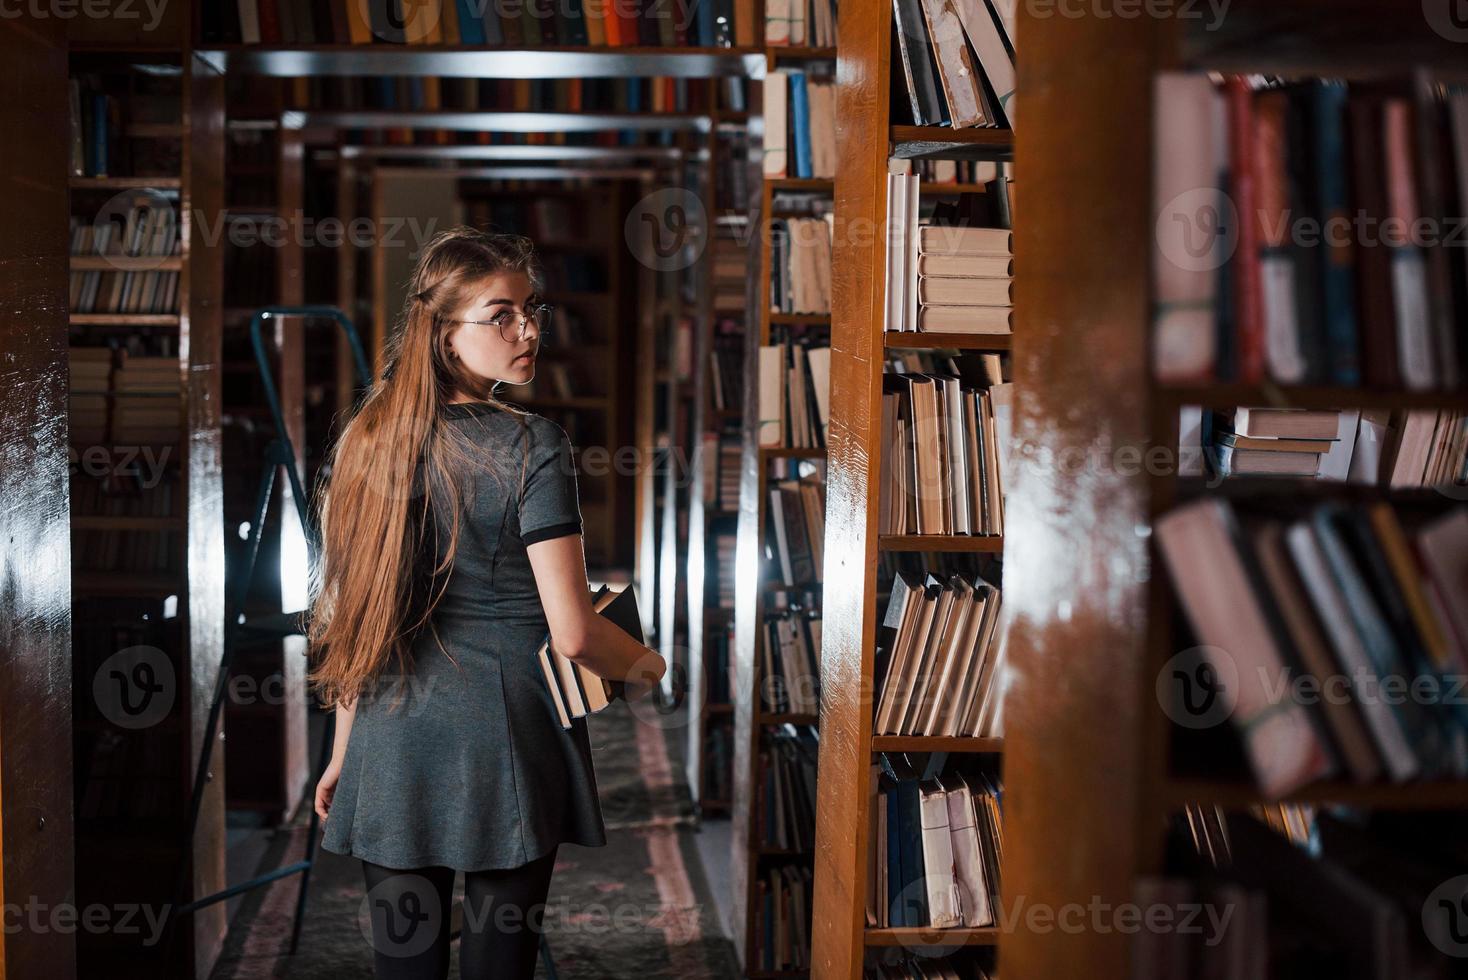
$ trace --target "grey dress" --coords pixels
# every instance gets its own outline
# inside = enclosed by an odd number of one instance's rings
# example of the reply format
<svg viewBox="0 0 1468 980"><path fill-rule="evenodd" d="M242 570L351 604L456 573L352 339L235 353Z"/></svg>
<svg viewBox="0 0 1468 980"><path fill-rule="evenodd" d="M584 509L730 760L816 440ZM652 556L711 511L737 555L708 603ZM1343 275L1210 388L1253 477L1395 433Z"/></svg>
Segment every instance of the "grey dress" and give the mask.
<svg viewBox="0 0 1468 980"><path fill-rule="evenodd" d="M321 846L396 870L440 865L466 871L516 867L546 854L559 843L603 846L605 837L584 718L569 731L561 730L535 654L548 628L526 551L526 545L582 530L568 437L558 425L537 416L511 414L482 403L447 406L444 424L455 426L483 461L460 481L464 499L456 557L428 630L415 639L413 673L380 680L376 697L361 697Z"/></svg>

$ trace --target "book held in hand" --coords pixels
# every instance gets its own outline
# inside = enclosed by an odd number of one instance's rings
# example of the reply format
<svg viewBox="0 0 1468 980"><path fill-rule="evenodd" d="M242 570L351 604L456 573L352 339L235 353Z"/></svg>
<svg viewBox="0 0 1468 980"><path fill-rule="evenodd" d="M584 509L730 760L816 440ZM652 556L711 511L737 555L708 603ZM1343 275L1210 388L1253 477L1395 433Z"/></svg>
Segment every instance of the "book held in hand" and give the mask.
<svg viewBox="0 0 1468 980"><path fill-rule="evenodd" d="M555 652L548 637L536 653L562 728L569 730L575 720L600 711L622 693L622 683L601 678L586 668ZM597 614L609 620L640 643L643 639L640 616L633 590L630 586L616 593L604 585L593 597L593 607Z"/></svg>

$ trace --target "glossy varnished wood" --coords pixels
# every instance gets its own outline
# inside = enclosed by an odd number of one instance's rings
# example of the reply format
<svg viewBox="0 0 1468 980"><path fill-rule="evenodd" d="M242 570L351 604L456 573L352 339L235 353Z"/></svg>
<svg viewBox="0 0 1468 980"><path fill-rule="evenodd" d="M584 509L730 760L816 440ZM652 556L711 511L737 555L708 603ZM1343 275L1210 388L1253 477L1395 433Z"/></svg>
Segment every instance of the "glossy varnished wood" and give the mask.
<svg viewBox="0 0 1468 980"><path fill-rule="evenodd" d="M189 649L188 708L190 776L203 745L204 731L222 652L225 606L222 460L220 431L223 261L221 248L209 247L209 236L196 214L216 220L224 208L224 79L206 64L192 58L186 73L184 167L186 178L180 201L186 264L180 283L180 349L186 391L183 484L187 506L185 615ZM224 754L216 749L213 756L212 778L204 797L193 850L192 896L200 897L225 887ZM192 915L194 976L207 976L223 944L227 926L226 905L219 902ZM184 793L192 790L185 780Z"/></svg>
<svg viewBox="0 0 1468 980"><path fill-rule="evenodd" d="M1078 475L1038 461L1101 448L1146 445L1147 434L1151 145L1146 135L1118 125L1118 105L1132 118L1149 119L1157 24L1153 19L1033 18L1022 4L1019 25L1019 97L1025 124L1018 132L1015 169L1024 183L1015 223L1016 270L1014 361L1017 399L1012 473L1006 495L1006 534L1013 542L1004 573L1005 606L1011 615L1008 662L1011 677L1006 706L1004 896L1059 909L1070 903L1131 901L1135 874L1149 871L1141 836L1158 837L1143 819L1143 722L1153 686L1145 671L1149 521L1146 475L1102 465ZM1021 977L1086 977L1116 980L1126 976L1131 937L1112 930L1030 932L1019 928L1001 937L1002 972ZM1071 248L1060 245L1075 233L1077 194L1092 204L1085 224L1106 230L1106 247Z"/></svg>
<svg viewBox="0 0 1468 980"><path fill-rule="evenodd" d="M73 868L71 637L67 394L68 384L67 327L67 64L62 21L0 18L0 117L10 138L0 160L0 184L6 200L5 231L0 238L0 402L6 424L0 427L0 863L0 899L7 903L38 902L52 908L71 900ZM14 917L0 936L0 977L76 977L75 936L52 929L13 929Z"/></svg>
<svg viewBox="0 0 1468 980"><path fill-rule="evenodd" d="M877 555L877 516L882 342L886 160L884 138L889 128L890 5L871 0L853 0L840 5L838 26L837 111L838 174L834 191L836 237L833 242L831 408L828 442L828 493L823 577L826 587L821 656L821 718L815 867L812 976L818 980L853 980L859 975L864 946L864 922L871 726L870 679L876 623L874 565Z"/></svg>

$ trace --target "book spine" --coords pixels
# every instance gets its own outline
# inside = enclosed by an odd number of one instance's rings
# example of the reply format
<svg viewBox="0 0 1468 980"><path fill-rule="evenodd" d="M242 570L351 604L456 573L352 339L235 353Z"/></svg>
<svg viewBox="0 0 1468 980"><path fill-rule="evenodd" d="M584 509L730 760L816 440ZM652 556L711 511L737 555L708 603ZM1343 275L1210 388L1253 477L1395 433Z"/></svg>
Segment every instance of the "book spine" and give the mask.
<svg viewBox="0 0 1468 980"><path fill-rule="evenodd" d="M1312 85L1314 154L1317 162L1316 175L1317 209L1323 231L1321 246L1324 250L1319 266L1329 376L1334 383L1354 387L1361 383L1359 339L1353 289L1355 277L1353 249L1349 236L1331 231L1349 222L1346 180L1346 153L1344 127L1346 87L1338 82L1318 82Z"/></svg>
<svg viewBox="0 0 1468 980"><path fill-rule="evenodd" d="M1232 277L1236 377L1241 383L1254 384L1264 381L1264 324L1259 259L1258 204L1253 139L1253 94L1243 77L1231 76L1225 86L1228 102L1230 167L1231 188L1239 216L1239 234L1231 267Z"/></svg>
<svg viewBox="0 0 1468 980"><path fill-rule="evenodd" d="M803 179L812 178L809 105L805 73L798 71L794 71L789 74L789 96L796 166L796 177Z"/></svg>

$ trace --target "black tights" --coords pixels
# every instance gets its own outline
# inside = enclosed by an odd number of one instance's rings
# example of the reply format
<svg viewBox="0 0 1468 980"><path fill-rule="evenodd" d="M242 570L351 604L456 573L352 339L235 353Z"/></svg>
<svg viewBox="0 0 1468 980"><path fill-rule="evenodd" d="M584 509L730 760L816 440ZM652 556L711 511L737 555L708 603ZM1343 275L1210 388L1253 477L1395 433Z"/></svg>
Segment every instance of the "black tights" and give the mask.
<svg viewBox="0 0 1468 980"><path fill-rule="evenodd" d="M534 975L544 911L555 858L554 849L549 854L517 868L466 872L462 931L460 939L460 975L463 980L531 980ZM377 980L442 980L448 975L454 870L443 866L399 871L364 862Z"/></svg>

